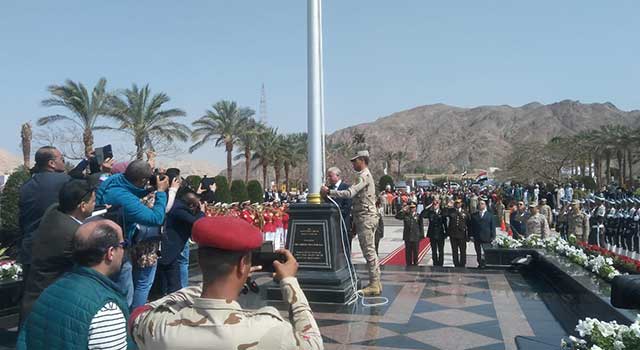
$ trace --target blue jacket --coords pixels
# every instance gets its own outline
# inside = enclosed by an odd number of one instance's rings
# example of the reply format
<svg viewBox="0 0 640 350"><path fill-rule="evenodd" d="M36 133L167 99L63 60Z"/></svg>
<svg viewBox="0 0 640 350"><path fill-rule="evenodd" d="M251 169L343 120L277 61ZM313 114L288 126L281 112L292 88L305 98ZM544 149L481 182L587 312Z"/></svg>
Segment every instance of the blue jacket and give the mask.
<svg viewBox="0 0 640 350"><path fill-rule="evenodd" d="M187 241L191 236L191 231L193 223L205 215L201 212L194 214L181 199L176 199L172 208L167 215L165 233L162 237L162 253L158 263L165 265L172 264L182 251Z"/></svg>
<svg viewBox="0 0 640 350"><path fill-rule="evenodd" d="M116 174L108 178L101 184L96 193L96 205L103 205L107 204L121 207L125 229L126 239L131 240L135 228L135 224L139 224L147 226L162 226L165 216L165 209L167 202L167 194L164 192L157 192L154 208L149 208L139 200L149 193L143 188L137 187L127 180L123 174Z"/></svg>
<svg viewBox="0 0 640 350"><path fill-rule="evenodd" d="M26 349L33 350L81 349L86 350L88 345L89 326L96 313L109 302L115 302L123 313L125 320L129 319L129 313L127 304L122 293L115 283L105 276L90 268L76 266L71 272L65 275L45 290L38 299L20 331L16 348L20 350ZM135 344L128 335L128 349L135 349Z"/></svg>
<svg viewBox="0 0 640 350"><path fill-rule="evenodd" d="M20 254L20 259L23 264L31 264L32 235L36 231L45 212L50 206L58 202L59 192L63 185L71 179L69 176L63 173L49 172L35 173L28 181L24 183L20 190L19 209L19 224L22 237L22 244Z"/></svg>

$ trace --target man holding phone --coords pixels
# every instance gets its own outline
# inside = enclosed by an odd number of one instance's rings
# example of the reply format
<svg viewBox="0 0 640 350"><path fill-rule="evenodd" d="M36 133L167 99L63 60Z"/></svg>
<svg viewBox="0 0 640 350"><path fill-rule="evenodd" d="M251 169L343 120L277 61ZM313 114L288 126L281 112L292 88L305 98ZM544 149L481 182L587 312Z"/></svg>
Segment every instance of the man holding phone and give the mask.
<svg viewBox="0 0 640 350"><path fill-rule="evenodd" d="M298 267L296 260L288 250L276 251L286 256L285 262L274 261L275 278L280 281L283 297L290 305L291 316L289 321L282 317L277 309L268 306L255 311L243 310L236 300L251 272L258 271L261 267L252 267L251 252L262 245L262 233L254 226L239 218L227 217L205 217L195 222L192 231L193 240L198 244L198 257L203 276L203 285L186 288L134 310L131 316L132 334L140 349L220 348L231 349L323 349L322 337L307 300L295 277Z"/></svg>

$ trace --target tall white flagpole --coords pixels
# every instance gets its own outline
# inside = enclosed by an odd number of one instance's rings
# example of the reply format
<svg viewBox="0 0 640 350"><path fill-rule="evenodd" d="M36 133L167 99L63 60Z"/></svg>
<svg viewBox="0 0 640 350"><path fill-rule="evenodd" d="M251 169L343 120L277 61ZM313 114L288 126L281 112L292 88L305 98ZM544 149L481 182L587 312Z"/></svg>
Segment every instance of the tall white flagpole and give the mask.
<svg viewBox="0 0 640 350"><path fill-rule="evenodd" d="M323 126L322 115L323 111L322 100L322 60L321 56L322 52L321 43L322 38L321 34L322 30L321 15L321 0L308 0L308 110L308 151L309 171L308 175L309 183L309 188L308 203L315 204L321 204L320 191L322 182L323 170Z"/></svg>

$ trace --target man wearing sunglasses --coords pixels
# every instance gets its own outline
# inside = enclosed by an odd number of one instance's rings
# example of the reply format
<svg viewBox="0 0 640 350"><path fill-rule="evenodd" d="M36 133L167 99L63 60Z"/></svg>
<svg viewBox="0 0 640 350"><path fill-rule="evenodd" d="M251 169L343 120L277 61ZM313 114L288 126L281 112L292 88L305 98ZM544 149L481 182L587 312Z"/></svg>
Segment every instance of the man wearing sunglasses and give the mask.
<svg viewBox="0 0 640 350"><path fill-rule="evenodd" d="M513 234L513 238L517 239L526 237L527 233L526 228L527 228L526 224L530 216L525 205L524 201L521 200L517 202L517 206L516 211L513 212L510 217L510 223Z"/></svg>
<svg viewBox="0 0 640 350"><path fill-rule="evenodd" d="M98 220L81 225L75 234L73 240L73 252L74 268L51 285L41 294L20 331L16 349L117 349L136 348L128 334L126 321L129 315L128 306L124 294L110 278L120 271L127 244L123 237L122 229L114 222L107 220Z"/></svg>

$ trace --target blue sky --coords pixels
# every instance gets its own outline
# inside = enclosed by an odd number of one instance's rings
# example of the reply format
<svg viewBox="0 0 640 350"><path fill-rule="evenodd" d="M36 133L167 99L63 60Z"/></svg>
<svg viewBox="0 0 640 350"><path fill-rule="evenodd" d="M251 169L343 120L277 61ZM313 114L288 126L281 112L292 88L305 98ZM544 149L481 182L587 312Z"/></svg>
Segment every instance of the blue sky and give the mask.
<svg viewBox="0 0 640 350"><path fill-rule="evenodd" d="M525 1L324 0L325 101L326 124L329 132L419 105L441 103L463 106L498 104L522 105L532 101L548 103L566 99L594 102L610 101L623 110L640 109L640 28L637 21L640 10L640 1ZM150 1L47 1L7 0L0 2L0 113L3 123L0 133L0 147L18 154L19 124L58 111L42 108L38 102L47 97L46 86L71 78L92 87L101 76L107 77L109 89L149 83L152 90L166 92L172 99L170 106L182 108L189 114L184 122L192 122L219 99L231 99L258 110L261 83L265 83L270 122L284 132L306 129L306 0ZM224 165L224 151L210 145L192 156ZM98 134L98 143L107 142L110 136Z"/></svg>

